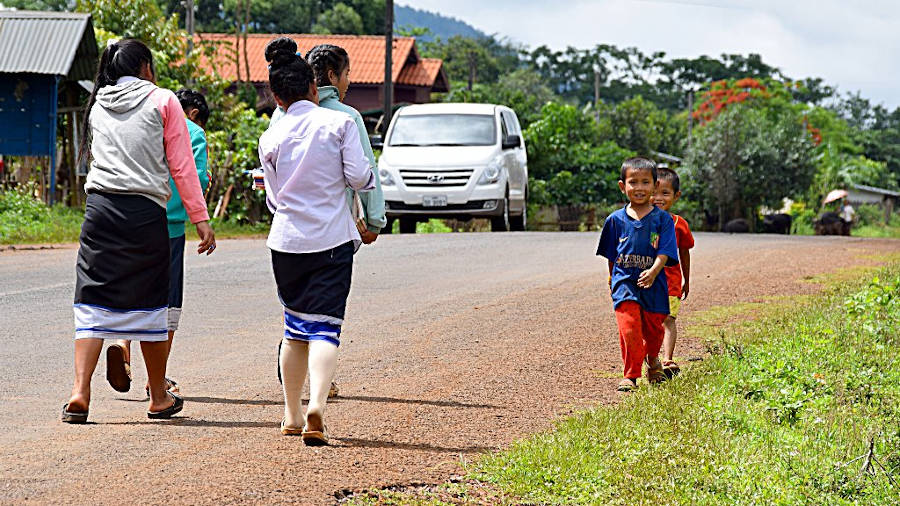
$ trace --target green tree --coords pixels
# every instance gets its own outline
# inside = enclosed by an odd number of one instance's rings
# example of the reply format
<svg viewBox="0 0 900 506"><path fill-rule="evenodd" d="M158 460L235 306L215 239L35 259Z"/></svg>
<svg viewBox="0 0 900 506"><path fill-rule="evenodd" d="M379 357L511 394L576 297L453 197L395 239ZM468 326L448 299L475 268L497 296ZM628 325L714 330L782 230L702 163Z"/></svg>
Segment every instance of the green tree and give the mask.
<svg viewBox="0 0 900 506"><path fill-rule="evenodd" d="M797 197L807 190L815 171L814 145L801 117L788 111L773 112L748 104L737 104L727 109L706 125L698 130L686 159L687 178L690 182L685 188L686 196L700 203L703 208L718 213L721 225L733 218L748 218L753 225L759 206L779 207L784 197Z"/></svg>
<svg viewBox="0 0 900 506"><path fill-rule="evenodd" d="M546 103L559 100L558 96L553 93L544 83L540 75L529 69L520 69L508 74L502 75L496 83L488 84L476 84L470 91L464 83L454 82L451 90L443 99L447 102L485 103L493 103L507 106L515 110L524 131L530 124L540 118L542 108Z"/></svg>
<svg viewBox="0 0 900 506"><path fill-rule="evenodd" d="M363 31L363 21L359 14L351 7L343 3L337 3L335 6L319 15L316 22L312 28L312 33L323 34L361 34Z"/></svg>
<svg viewBox="0 0 900 506"><path fill-rule="evenodd" d="M608 129L614 142L620 146L646 156L653 157L657 151L675 155L681 155L682 147L686 133L686 119L677 120L665 110L661 110L654 104L638 96L613 105L602 107L600 113L601 121L608 122Z"/></svg>
<svg viewBox="0 0 900 506"><path fill-rule="evenodd" d="M3 0L0 4L6 7L22 10L47 11L71 11L75 6L75 0Z"/></svg>
<svg viewBox="0 0 900 506"><path fill-rule="evenodd" d="M528 152L531 187L539 190L535 195L545 195L543 204L571 205L619 201L618 182L618 168L624 159L635 155L632 151L620 147L611 141L604 141L604 133L594 119L571 105L550 102L543 106L540 118L532 123L524 132Z"/></svg>

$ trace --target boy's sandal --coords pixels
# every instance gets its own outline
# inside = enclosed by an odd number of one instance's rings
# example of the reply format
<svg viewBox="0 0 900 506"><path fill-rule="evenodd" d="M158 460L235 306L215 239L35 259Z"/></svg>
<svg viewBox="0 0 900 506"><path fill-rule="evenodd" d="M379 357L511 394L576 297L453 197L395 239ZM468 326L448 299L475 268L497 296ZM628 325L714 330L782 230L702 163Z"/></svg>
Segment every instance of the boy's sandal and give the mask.
<svg viewBox="0 0 900 506"><path fill-rule="evenodd" d="M129 362L125 360L126 350L124 346L119 344L112 344L107 349L107 379L111 387L115 390L122 393L128 392L130 389L132 378L131 368Z"/></svg>
<svg viewBox="0 0 900 506"><path fill-rule="evenodd" d="M82 412L74 412L68 411L69 404L67 402L62 409L61 421L65 423L74 424L83 424L87 422L88 415L88 411Z"/></svg>
<svg viewBox="0 0 900 506"><path fill-rule="evenodd" d="M680 368L676 362L672 361L665 361L663 364L663 373L670 379L676 376L680 373Z"/></svg>
<svg viewBox="0 0 900 506"><path fill-rule="evenodd" d="M149 419L169 419L174 415L178 413L182 410L184 401L182 397L167 391L167 395L173 398L173 405L163 410L154 412L148 410L147 415Z"/></svg>
<svg viewBox="0 0 900 506"><path fill-rule="evenodd" d="M657 368L650 365L649 359L644 359L647 366L646 378L649 384L658 384L667 381L667 378L662 365L657 358L656 360Z"/></svg>
<svg viewBox="0 0 900 506"><path fill-rule="evenodd" d="M167 377L165 378L166 384L166 391L173 393L181 393L177 382ZM145 386L145 392L147 397L150 398L150 393L149 386Z"/></svg>
<svg viewBox="0 0 900 506"><path fill-rule="evenodd" d="M636 380L625 378L621 380L617 387L617 391L622 392L631 392L637 390L638 386Z"/></svg>
<svg viewBox="0 0 900 506"><path fill-rule="evenodd" d="M302 435L304 429L293 427L287 427L285 424L285 419L283 418L280 425L280 428L282 435L289 436L293 436Z"/></svg>

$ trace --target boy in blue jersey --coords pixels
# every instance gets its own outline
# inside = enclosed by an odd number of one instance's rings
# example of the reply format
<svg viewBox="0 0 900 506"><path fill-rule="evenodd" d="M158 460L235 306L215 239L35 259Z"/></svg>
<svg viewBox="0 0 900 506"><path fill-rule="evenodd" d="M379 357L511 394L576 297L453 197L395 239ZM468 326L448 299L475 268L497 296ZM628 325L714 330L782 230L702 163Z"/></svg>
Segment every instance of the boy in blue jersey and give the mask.
<svg viewBox="0 0 900 506"><path fill-rule="evenodd" d="M183 295L185 235L186 210L171 176L168 182L172 193L166 208L170 250L170 276L167 325L168 335L168 347L170 353L175 332L178 328L182 311ZM203 94L194 90L182 88L175 92L184 112L199 180L204 193L208 188L210 180L208 166L208 147L204 129L210 113L206 100ZM130 363L130 340L120 340L107 349L107 378L111 386L117 391L126 392L130 389L131 376ZM179 389L177 382L167 377L166 384L169 391L177 393ZM150 388L146 388L147 396Z"/></svg>
<svg viewBox="0 0 900 506"><path fill-rule="evenodd" d="M596 254L609 260L610 286L619 332L624 371L624 378L617 387L619 391L631 391L637 388L637 380L641 375L642 364L647 363L647 379L650 384L666 380L658 357L664 336L663 322L669 313L668 289L664 269L668 265L677 265L678 261L674 223L669 214L654 206L652 201L657 185L656 163L648 158L637 157L625 160L621 168L619 186L629 202L625 207L612 213L605 221Z"/></svg>

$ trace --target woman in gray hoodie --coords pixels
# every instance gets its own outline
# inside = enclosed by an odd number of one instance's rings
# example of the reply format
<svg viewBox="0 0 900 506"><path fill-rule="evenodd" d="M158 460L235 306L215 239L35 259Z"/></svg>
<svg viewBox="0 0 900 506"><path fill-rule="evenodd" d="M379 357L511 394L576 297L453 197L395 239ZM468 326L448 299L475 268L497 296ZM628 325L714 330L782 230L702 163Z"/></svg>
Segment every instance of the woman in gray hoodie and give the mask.
<svg viewBox="0 0 900 506"><path fill-rule="evenodd" d="M182 409L183 399L166 391L165 376L167 357L167 299L169 279L169 250L166 213L166 203L170 195L168 180L170 173L181 196L185 208L201 239L197 253L214 251L215 242L194 161L189 135L180 104L173 92L156 87L151 51L141 41L128 39L110 43L102 54L93 92L84 119L81 154L85 156L88 137L92 159L85 186L87 200L76 265L75 316L75 379L70 399L62 408L62 422L83 423L87 421L91 390L91 378L106 339L126 339L140 341L148 376L150 391L148 418L168 418ZM117 347L108 349L108 374L130 374Z"/></svg>

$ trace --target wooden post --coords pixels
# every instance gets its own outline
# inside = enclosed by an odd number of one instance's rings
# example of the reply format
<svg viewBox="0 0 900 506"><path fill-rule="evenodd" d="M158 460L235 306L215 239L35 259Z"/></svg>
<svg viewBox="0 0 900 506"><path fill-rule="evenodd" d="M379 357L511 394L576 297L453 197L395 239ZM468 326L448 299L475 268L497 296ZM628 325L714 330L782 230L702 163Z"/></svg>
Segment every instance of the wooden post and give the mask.
<svg viewBox="0 0 900 506"><path fill-rule="evenodd" d="M393 92L392 69L393 63L392 59L393 41L393 27L394 17L393 0L385 0L385 69L383 107L384 128L383 133L386 134L389 127L392 113L393 101Z"/></svg>

